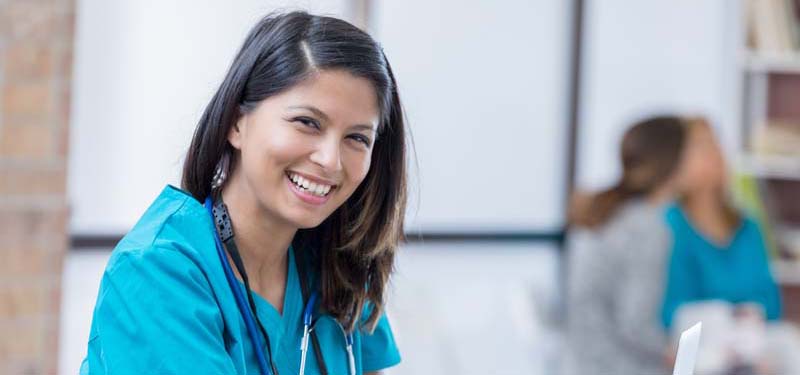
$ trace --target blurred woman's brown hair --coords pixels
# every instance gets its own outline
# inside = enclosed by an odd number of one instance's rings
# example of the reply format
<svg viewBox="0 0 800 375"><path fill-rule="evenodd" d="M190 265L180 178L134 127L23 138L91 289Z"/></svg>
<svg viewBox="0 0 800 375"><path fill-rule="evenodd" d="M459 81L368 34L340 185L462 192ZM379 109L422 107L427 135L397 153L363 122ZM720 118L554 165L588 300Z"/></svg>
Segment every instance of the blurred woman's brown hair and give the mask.
<svg viewBox="0 0 800 375"><path fill-rule="evenodd" d="M688 137L688 120L675 116L656 116L637 122L626 131L621 142L620 153L622 176L612 187L598 193L586 195L578 193L573 197L569 214L569 224L592 228L601 226L625 203L631 199L646 196L660 188L670 179L681 164L682 156Z"/></svg>

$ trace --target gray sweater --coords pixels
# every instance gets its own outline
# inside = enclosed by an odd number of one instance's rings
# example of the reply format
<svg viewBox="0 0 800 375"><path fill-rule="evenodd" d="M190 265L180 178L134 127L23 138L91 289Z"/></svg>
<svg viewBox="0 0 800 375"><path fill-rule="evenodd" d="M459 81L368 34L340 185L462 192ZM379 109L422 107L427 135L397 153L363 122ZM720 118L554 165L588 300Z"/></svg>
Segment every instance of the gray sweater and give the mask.
<svg viewBox="0 0 800 375"><path fill-rule="evenodd" d="M623 205L603 227L597 230L579 229L570 233L568 240L568 266L567 307L565 375L590 374L636 375L667 374L672 371L664 366L663 355L667 346L667 337L658 320L664 291L664 281L667 257L671 247L671 239L663 214L663 209L637 200Z"/></svg>

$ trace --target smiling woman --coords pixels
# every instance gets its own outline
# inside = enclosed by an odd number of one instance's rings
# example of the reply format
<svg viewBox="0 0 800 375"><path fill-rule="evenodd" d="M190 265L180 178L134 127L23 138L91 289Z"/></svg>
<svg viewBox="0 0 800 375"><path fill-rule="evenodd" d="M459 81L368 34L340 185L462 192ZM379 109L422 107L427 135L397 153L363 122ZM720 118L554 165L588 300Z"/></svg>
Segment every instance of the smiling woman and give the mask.
<svg viewBox="0 0 800 375"><path fill-rule="evenodd" d="M237 205L234 199L248 196L246 192L252 192L270 215L270 219L298 228L316 227L347 199L364 179L371 163L372 140L381 118L374 87L367 79L357 77L346 71L338 69L319 71L287 91L264 100L251 112L242 116L230 130L227 139L241 160L240 167L234 168L227 184L222 191L229 206Z"/></svg>
<svg viewBox="0 0 800 375"><path fill-rule="evenodd" d="M104 274L94 313L87 356L81 373L285 373L358 374L376 371L395 365L401 360L384 309L384 293L394 262L394 253L403 232L406 193L404 120L392 70L381 48L369 35L342 20L296 12L266 16L252 30L198 124L184 165L182 190L168 186L115 249Z"/></svg>

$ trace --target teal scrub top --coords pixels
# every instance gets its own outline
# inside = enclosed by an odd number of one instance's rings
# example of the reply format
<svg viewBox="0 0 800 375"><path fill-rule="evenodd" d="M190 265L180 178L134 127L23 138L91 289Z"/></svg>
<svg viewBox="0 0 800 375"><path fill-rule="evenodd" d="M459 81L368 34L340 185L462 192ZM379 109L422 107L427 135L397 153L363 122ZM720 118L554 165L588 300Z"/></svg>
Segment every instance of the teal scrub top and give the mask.
<svg viewBox="0 0 800 375"><path fill-rule="evenodd" d="M172 186L167 186L134 227L114 249L103 276L94 311L88 345L88 353L81 366L81 374L256 374L260 371L249 335L225 276L215 245L213 224L204 206L190 195ZM266 300L254 293L259 317L269 335L274 361L280 375L299 373L303 301L293 252L289 250L289 267L282 315ZM376 371L396 365L401 360L388 319L383 314L373 333L355 332L353 346L357 373ZM337 322L330 315L320 315L315 326L322 353L330 374L348 374L348 365L345 338ZM313 349L309 346L305 374L320 374Z"/></svg>
<svg viewBox="0 0 800 375"><path fill-rule="evenodd" d="M684 304L698 301L719 300L734 304L745 303L755 303L763 307L767 319L772 320L780 319L781 313L781 298L779 288L771 274L769 260L760 228L754 220L745 216L729 243L724 246L711 242L702 234L697 231L682 209L678 204L671 204L666 213L666 218L674 239L673 246L667 272L666 288L661 317L663 326L668 328L672 326L674 315L678 308Z"/></svg>

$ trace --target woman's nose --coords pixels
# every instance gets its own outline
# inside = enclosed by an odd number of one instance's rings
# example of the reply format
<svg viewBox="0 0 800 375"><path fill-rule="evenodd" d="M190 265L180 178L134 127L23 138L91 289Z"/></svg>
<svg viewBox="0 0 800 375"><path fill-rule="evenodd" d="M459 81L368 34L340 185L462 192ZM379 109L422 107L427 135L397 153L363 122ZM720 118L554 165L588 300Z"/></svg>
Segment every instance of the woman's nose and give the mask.
<svg viewBox="0 0 800 375"><path fill-rule="evenodd" d="M337 173L341 171L342 167L340 146L340 142L333 137L329 137L319 143L315 151L310 156L312 162L320 166L329 173Z"/></svg>

